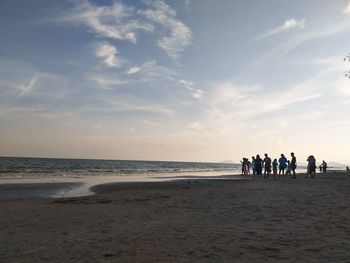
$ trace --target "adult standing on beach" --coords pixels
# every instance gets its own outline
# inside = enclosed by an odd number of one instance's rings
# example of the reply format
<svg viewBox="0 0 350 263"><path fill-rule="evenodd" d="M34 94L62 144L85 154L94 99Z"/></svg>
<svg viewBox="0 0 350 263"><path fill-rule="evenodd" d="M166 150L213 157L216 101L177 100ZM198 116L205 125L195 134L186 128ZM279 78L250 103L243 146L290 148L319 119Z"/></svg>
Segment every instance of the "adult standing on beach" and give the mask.
<svg viewBox="0 0 350 263"><path fill-rule="evenodd" d="M296 178L296 174L295 170L297 166L297 162L294 152L291 152L291 156L292 158L290 163L292 174L293 172L292 178L296 179L294 178Z"/></svg>
<svg viewBox="0 0 350 263"><path fill-rule="evenodd" d="M328 166L326 162L323 160L321 165L322 165L323 174L324 173L328 172L327 171L327 166Z"/></svg>
<svg viewBox="0 0 350 263"><path fill-rule="evenodd" d="M312 155L310 155L307 159L308 164L307 169L307 173L306 177L309 176L311 178L315 178L316 168L316 160L314 156Z"/></svg>
<svg viewBox="0 0 350 263"><path fill-rule="evenodd" d="M272 163L270 156L269 158L267 153L265 153L265 157L263 161L264 165L264 178L269 178L271 171L271 161Z"/></svg>
<svg viewBox="0 0 350 263"><path fill-rule="evenodd" d="M277 171L278 163L277 159L274 159L272 163L273 171L273 176L275 179L277 175Z"/></svg>
<svg viewBox="0 0 350 263"><path fill-rule="evenodd" d="M256 171L255 166L256 166L255 162L255 158L256 157L252 156L252 160L251 163L253 175L254 177L256 175Z"/></svg>
<svg viewBox="0 0 350 263"><path fill-rule="evenodd" d="M285 169L287 168L287 160L285 156L283 155L285 154L281 154L281 158L280 156L278 163L279 161L279 175L280 177L282 172L283 177L285 173Z"/></svg>
<svg viewBox="0 0 350 263"><path fill-rule="evenodd" d="M262 168L263 160L261 159L259 154L256 155L255 164L255 168L257 176L260 177L262 174Z"/></svg>

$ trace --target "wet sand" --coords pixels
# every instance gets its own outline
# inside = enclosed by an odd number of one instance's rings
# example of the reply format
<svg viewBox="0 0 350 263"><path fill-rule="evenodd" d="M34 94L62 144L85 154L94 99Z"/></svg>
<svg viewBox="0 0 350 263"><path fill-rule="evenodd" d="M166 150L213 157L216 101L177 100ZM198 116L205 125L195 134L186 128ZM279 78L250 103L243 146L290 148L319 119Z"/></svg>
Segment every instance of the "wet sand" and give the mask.
<svg viewBox="0 0 350 263"><path fill-rule="evenodd" d="M201 180L191 179L175 182L147 183L126 183L94 187L99 193L93 196L75 198L7 201L0 201L0 254L1 262L263 262L350 262L350 180L345 173L331 173L326 176L318 176L314 179L306 179L301 175L295 180L284 178L260 180Z"/></svg>
<svg viewBox="0 0 350 263"><path fill-rule="evenodd" d="M59 183L28 183L6 184L0 184L0 200L8 200L29 199L31 200L36 199L40 199L49 197L61 192L67 192L73 189L83 185L83 183L77 182L61 182Z"/></svg>

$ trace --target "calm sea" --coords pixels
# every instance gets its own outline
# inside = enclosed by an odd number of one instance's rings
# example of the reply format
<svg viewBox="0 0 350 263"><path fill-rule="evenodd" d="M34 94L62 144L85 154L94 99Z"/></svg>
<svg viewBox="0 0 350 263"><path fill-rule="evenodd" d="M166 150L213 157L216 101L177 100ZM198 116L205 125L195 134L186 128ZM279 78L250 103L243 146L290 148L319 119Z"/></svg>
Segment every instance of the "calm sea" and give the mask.
<svg viewBox="0 0 350 263"><path fill-rule="evenodd" d="M154 161L109 160L77 159L36 158L2 157L0 158L0 178L15 178L38 177L65 177L119 175L117 176L140 175L178 175L205 174L214 175L222 173L225 174L239 174L241 165L232 163L212 163L190 162L176 162Z"/></svg>

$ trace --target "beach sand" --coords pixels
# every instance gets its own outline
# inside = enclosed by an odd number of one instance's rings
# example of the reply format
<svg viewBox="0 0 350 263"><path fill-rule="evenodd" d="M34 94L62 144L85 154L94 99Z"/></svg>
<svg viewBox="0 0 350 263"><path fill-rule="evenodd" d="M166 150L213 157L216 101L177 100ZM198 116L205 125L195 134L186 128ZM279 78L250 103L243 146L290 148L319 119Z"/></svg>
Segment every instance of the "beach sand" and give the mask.
<svg viewBox="0 0 350 263"><path fill-rule="evenodd" d="M5 201L0 202L0 262L263 262L350 262L350 180L345 173L331 173L326 176L318 176L314 179L306 179L301 175L295 180L287 178L260 180L199 180L193 179L175 182L149 183L127 183L96 187L98 194L91 196L77 198Z"/></svg>

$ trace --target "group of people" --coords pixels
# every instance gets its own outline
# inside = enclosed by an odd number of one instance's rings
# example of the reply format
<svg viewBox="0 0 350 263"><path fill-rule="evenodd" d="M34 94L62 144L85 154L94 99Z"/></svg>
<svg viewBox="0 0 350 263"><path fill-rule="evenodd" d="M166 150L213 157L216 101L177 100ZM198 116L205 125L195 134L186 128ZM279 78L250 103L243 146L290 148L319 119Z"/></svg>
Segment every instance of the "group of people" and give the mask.
<svg viewBox="0 0 350 263"><path fill-rule="evenodd" d="M280 157L281 158L272 160L266 152L264 155L264 159L261 158L259 154L253 156L250 162L248 158L243 158L242 162L242 175L251 175L251 169L253 176L269 178L272 172L273 177L280 176L289 176L294 179L296 178L296 173L295 171L297 167L297 160L293 151L290 154L291 157L289 161L282 153ZM307 177L314 178L316 173L316 160L314 156L310 155L307 159L308 164L307 167ZM325 162L323 161L324 172L325 170L326 172L327 164L324 165Z"/></svg>

